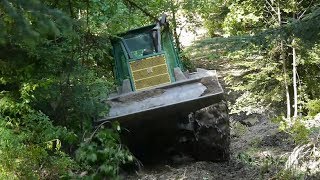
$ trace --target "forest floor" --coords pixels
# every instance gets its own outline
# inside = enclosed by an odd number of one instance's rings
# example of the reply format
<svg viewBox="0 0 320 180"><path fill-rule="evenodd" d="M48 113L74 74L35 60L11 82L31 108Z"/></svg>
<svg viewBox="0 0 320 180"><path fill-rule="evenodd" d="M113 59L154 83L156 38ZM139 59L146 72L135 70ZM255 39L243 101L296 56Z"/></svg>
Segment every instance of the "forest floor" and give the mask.
<svg viewBox="0 0 320 180"><path fill-rule="evenodd" d="M230 161L226 162L198 162L190 158L177 162L172 161L164 162L151 166L145 166L139 171L126 177L126 179L156 180L179 179L204 179L202 180L217 179L235 180L244 179L276 179L276 175L280 169L279 167L284 165L283 157L294 148L292 142L287 134L278 131L277 125L271 122L270 118L263 114L256 114L248 116L244 114L230 114L231 132L231 146L230 144L231 156ZM229 101L233 101L237 96L237 93L231 91L225 83L223 79L228 75L236 74L239 70L235 69L225 61L218 62L220 63L199 59L196 66L208 69L217 69L220 75L219 79L226 90L226 95Z"/></svg>

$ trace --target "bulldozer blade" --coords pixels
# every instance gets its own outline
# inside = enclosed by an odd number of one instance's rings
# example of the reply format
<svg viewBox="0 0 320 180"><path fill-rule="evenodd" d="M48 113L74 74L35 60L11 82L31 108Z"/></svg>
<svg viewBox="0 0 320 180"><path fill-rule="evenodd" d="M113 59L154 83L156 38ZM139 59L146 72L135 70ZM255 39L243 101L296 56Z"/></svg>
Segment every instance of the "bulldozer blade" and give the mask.
<svg viewBox="0 0 320 180"><path fill-rule="evenodd" d="M129 93L110 98L107 101L110 107L109 116L98 121L98 124L105 121L113 121L115 120L121 123L130 123L130 121L134 121L146 119L156 119L157 117L170 116L187 115L192 112L221 101L224 99L223 94L224 92L217 78L216 72L202 69L198 69L198 72L191 74L188 79L179 81L168 85L161 86L147 90Z"/></svg>

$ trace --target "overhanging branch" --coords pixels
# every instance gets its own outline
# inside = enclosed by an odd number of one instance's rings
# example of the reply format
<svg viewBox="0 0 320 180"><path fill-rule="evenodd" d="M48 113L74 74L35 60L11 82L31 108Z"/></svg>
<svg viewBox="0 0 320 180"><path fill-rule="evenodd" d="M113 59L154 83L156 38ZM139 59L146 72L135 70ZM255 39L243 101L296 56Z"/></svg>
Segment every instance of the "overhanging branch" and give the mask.
<svg viewBox="0 0 320 180"><path fill-rule="evenodd" d="M145 14L146 16L150 17L153 21L158 22L159 20L154 16L146 10L133 1L129 0L123 0L132 6L133 7L139 10Z"/></svg>

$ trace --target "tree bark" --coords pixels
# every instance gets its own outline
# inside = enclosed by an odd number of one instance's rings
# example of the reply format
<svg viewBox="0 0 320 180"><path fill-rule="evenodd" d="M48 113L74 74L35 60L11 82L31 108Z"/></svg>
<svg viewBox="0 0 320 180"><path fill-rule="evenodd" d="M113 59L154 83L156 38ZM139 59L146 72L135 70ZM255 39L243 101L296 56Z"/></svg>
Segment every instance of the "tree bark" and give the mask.
<svg viewBox="0 0 320 180"><path fill-rule="evenodd" d="M294 100L294 112L293 116L294 120L297 118L298 114L298 102L297 81L297 61L296 52L295 43L295 39L293 39L292 42L292 50L293 62L292 66L293 66L292 72L293 71L293 84L294 98L293 96Z"/></svg>
<svg viewBox="0 0 320 180"><path fill-rule="evenodd" d="M285 88L286 100L286 104L287 114L286 118L289 119L291 118L291 103L290 98L289 87L287 79L287 73L286 64L286 60L287 59L283 58L283 65L284 81ZM281 40L281 44L282 50L283 52L283 43ZM283 56L282 54L281 56Z"/></svg>
<svg viewBox="0 0 320 180"><path fill-rule="evenodd" d="M68 4L69 8L70 17L74 19L75 18L73 10L73 8L71 0L68 0Z"/></svg>
<svg viewBox="0 0 320 180"><path fill-rule="evenodd" d="M175 5L173 1L171 0L170 8L172 16L173 32L174 39L176 43L176 47L179 54L181 51L181 47L179 37L177 32L177 28L176 13L176 8L174 7Z"/></svg>
<svg viewBox="0 0 320 180"><path fill-rule="evenodd" d="M286 60L286 58L284 56L283 40L281 40L280 43L280 52L281 50L280 57L281 61L282 59L283 65L283 70L284 82L286 98L286 109L287 113L286 118L288 121L291 117L291 107L290 96L288 83L287 78ZM281 16L280 5L278 2L277 12L279 27L280 27L282 23Z"/></svg>

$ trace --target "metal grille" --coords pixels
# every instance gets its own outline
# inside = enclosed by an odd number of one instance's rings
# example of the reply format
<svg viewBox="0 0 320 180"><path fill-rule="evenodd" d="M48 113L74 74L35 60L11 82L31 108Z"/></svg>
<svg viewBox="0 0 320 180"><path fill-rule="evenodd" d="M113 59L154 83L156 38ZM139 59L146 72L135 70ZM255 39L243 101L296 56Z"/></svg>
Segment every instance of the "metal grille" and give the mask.
<svg viewBox="0 0 320 180"><path fill-rule="evenodd" d="M148 58L136 61L130 62L130 66L133 78L134 84L136 90L140 90L144 89L163 84L169 83L171 82L165 57L164 55L160 55L158 56L150 57Z"/></svg>

